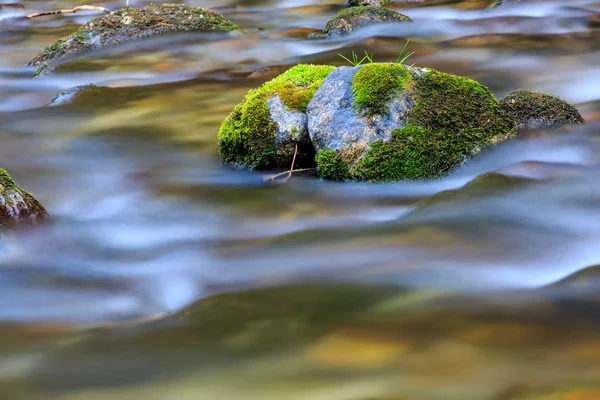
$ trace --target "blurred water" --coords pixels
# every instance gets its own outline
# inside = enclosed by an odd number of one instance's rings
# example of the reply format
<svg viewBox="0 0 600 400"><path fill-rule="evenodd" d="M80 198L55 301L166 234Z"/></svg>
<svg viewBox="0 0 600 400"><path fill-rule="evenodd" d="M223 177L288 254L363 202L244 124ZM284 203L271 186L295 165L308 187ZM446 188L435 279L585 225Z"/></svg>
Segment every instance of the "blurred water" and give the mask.
<svg viewBox="0 0 600 400"><path fill-rule="evenodd" d="M76 380L84 394L48 394L49 398L174 399L268 398L361 400L381 392L382 387L411 399L547 399L545 392L572 388L572 375L583 386L598 386L600 373L578 359L560 360L553 345L528 353L529 342L517 342L505 359L483 354L461 342L447 342L439 314L414 310L419 325L438 335L427 350L421 349L402 367L325 382L311 376L304 385L274 388L261 379L282 381L310 370L295 355L284 361L276 353L234 364L238 383L227 386L229 363L197 375L186 368L171 384L118 384L98 378L99 392L85 392L86 383L112 368L110 361L81 352L81 361L91 356L89 376L68 378L74 373L60 357L55 363L49 353L96 334L65 334L83 324L97 324L174 313L209 294L307 281L391 284L410 289L417 296L450 291L456 294L457 314L476 295L483 314L506 315L492 305L510 300L515 290L525 294L600 262L599 188L597 184L600 149L600 36L586 24L587 10L600 11L600 1L532 1L488 11L474 9L482 2L432 2L397 4L398 10L416 20L411 24L366 27L346 37L328 40L307 40L308 33L321 28L341 5L338 1L228 1L189 2L199 6L215 6L249 33L243 37L191 34L152 38L79 57L48 76L34 80L21 66L52 42L96 15L92 13L40 18L24 24L8 20L4 9L0 31L0 161L20 185L33 192L53 216L49 224L14 234L0 257L0 318L6 325L0 333L7 346L0 348L0 384L5 398L34 399L41 395L14 377L31 376L34 382L47 372L29 375L44 359L57 372L56 385L67 387ZM554 93L575 104L589 123L584 126L529 134L484 153L454 175L436 182L381 184L330 183L299 175L282 185L264 179L270 174L238 171L219 164L215 139L220 123L247 91L271 76L251 80L247 75L265 65L275 72L298 62L343 64L337 53L373 51L375 60L393 60L410 36L411 63L479 79L499 97L519 87ZM469 199L449 207L409 215L416 202L440 191L459 188L480 174L492 171L547 179L543 182ZM90 102L56 107L45 106L62 89L89 82L119 88ZM450 364L452 359L490 367L463 379L434 380L437 372L416 364L435 363L435 354ZM130 370L171 357L160 342L145 361L143 347ZM27 11L65 8L74 2L44 1L24 2ZM418 372L404 376L409 392L399 392L396 372L415 369L432 380L420 382ZM553 327L546 335L536 328L518 327L541 343L556 334ZM558 370L543 376L534 371L544 368L544 348ZM116 333L114 346L106 345L111 356L118 358L121 335ZM565 314L561 309L547 318L559 327ZM165 329L174 343L190 334ZM363 330L387 330L397 322L384 321L386 328L364 324ZM93 2L115 10L121 2ZM535 383L513 382L521 373ZM470 323L488 330L485 318ZM338 354L361 348L350 344ZM41 378L41 392L52 385ZM529 299L517 308L534 307ZM30 339L30 325L40 330ZM502 394L512 383L520 388ZM522 318L513 310L508 318Z"/></svg>

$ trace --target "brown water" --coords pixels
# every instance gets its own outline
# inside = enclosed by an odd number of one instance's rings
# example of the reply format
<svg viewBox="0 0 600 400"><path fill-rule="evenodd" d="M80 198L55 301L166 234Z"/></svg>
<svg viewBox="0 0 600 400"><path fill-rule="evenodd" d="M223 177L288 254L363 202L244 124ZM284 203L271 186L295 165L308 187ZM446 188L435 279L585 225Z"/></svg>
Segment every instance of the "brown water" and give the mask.
<svg viewBox="0 0 600 400"><path fill-rule="evenodd" d="M53 217L48 225L12 235L0 257L0 399L129 399L452 400L600 400L600 273L590 268L570 283L553 283L600 262L600 30L587 27L586 10L600 11L599 0L531 1L491 12L481 11L481 1L428 1L398 5L414 24L368 27L343 38L322 41L305 39L341 7L337 0L218 0L187 3L220 10L248 33L242 37L187 34L153 38L85 56L36 81L21 66L52 42L95 16L91 13L41 18L28 23L9 22L6 8L0 16L0 165L44 204ZM298 62L344 64L338 53L370 51L378 61L394 60L408 37L412 63L479 79L500 98L517 87L551 92L576 105L588 122L586 126L530 133L481 155L453 176L429 183L361 184L324 182L300 174L282 185L264 180L268 174L235 170L219 164L215 138L221 121L248 90ZM409 215L417 201L443 190L459 188L477 175L492 171L542 178L544 182L497 191ZM60 107L45 106L64 88L91 82L116 88L96 99ZM24 3L28 10L62 9L80 3L44 0ZM246 77L263 66L271 69L256 79ZM123 3L91 1L113 10ZM216 292L240 293L201 301ZM261 287L280 287L264 291L242 292Z"/></svg>

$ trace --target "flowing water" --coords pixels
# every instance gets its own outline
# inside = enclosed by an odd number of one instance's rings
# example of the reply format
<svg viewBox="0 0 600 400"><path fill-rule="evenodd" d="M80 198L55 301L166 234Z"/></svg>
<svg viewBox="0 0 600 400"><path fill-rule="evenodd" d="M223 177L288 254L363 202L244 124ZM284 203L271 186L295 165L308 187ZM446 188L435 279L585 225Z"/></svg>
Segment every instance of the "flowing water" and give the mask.
<svg viewBox="0 0 600 400"><path fill-rule="evenodd" d="M3 8L0 15L0 165L45 205L52 217L49 224L11 234L0 256L0 399L120 399L467 400L600 400L600 270L591 267L600 262L600 29L588 26L589 12L600 12L599 0L529 1L485 12L484 1L413 1L394 5L415 23L367 27L338 39L308 40L342 5L338 0L197 0L186 3L219 10L247 33L242 36L180 34L151 38L80 57L40 80L21 67L45 47L97 15L92 12L38 18L26 23L9 17L24 10ZM272 173L238 171L220 164L215 140L220 123L247 91L299 62L344 65L338 54L369 51L377 61L394 60L408 37L412 63L478 79L499 98L520 87L558 94L581 110L587 125L528 133L482 154L452 176L437 181L385 184L331 183L300 173L283 183L267 179ZM446 206L413 210L416 202L444 190L459 188L480 174L496 171L540 180L460 198ZM63 89L88 82L115 89L75 104L47 107L52 98ZM73 7L76 2L40 0L23 2L29 12ZM124 3L94 1L89 3L116 9Z"/></svg>

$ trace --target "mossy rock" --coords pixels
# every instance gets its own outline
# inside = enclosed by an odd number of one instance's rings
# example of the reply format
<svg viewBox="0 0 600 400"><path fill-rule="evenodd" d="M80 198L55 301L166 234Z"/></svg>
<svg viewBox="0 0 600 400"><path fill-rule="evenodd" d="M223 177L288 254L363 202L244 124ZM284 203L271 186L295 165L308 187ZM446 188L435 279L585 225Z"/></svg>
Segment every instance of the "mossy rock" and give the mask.
<svg viewBox="0 0 600 400"><path fill-rule="evenodd" d="M39 55L29 62L27 66L36 67L35 76L53 71L52 61L68 54L85 52L142 38L172 32L189 31L228 32L238 30L237 26L215 11L198 7L180 4L151 4L142 8L125 8L114 11L93 20L82 26L74 33L57 41L48 47Z"/></svg>
<svg viewBox="0 0 600 400"><path fill-rule="evenodd" d="M413 21L408 17L395 11L387 9L383 7L373 6L357 6L355 7L345 8L329 20L323 32L327 36L339 36L348 34L359 27L377 23L408 22Z"/></svg>
<svg viewBox="0 0 600 400"><path fill-rule="evenodd" d="M578 110L572 105L556 96L544 93L535 92L527 90L515 90L500 101L500 107L508 113L515 122L515 128L549 128L556 127L567 124L581 124L585 122Z"/></svg>
<svg viewBox="0 0 600 400"><path fill-rule="evenodd" d="M373 63L357 67L339 67L326 78L308 107L309 133L316 150L323 156L317 158L317 167L322 176L331 179L340 179L346 170L341 163L347 166L346 179L372 181L391 181L429 179L443 177L464 164L466 160L487 147L504 141L514 135L512 120L500 107L489 90L474 80L437 71L389 63Z"/></svg>
<svg viewBox="0 0 600 400"><path fill-rule="evenodd" d="M331 150L323 149L316 154L315 160L318 175L324 179L331 180L345 180L349 178L349 172L348 167L341 157Z"/></svg>
<svg viewBox="0 0 600 400"><path fill-rule="evenodd" d="M333 66L321 66L300 64L264 84L259 88L249 92L222 124L218 137L219 150L222 160L227 163L252 169L290 168L296 152L295 168L313 167L315 152L310 140L307 129L306 107L325 78L334 68Z"/></svg>
<svg viewBox="0 0 600 400"><path fill-rule="evenodd" d="M348 5L352 7L361 6L384 6L389 4L392 2L389 0L348 0Z"/></svg>
<svg viewBox="0 0 600 400"><path fill-rule="evenodd" d="M6 170L0 168L0 227L10 227L24 224L37 223L42 221L47 217L47 213L44 207L29 193L17 186Z"/></svg>

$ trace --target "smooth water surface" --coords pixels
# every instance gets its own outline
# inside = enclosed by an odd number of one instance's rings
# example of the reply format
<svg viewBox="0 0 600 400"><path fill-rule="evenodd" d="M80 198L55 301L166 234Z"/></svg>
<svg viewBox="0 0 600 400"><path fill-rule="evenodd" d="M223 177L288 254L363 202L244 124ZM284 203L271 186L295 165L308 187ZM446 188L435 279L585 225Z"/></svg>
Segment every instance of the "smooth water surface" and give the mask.
<svg viewBox="0 0 600 400"><path fill-rule="evenodd" d="M490 11L483 10L483 1L422 1L394 5L415 23L366 27L340 39L308 40L342 5L340 1L198 0L186 4L217 8L246 32L243 36L180 34L151 38L82 56L39 80L21 66L47 46L97 15L93 11L20 22L9 17L24 10L2 8L0 15L0 165L44 204L53 218L48 224L11 235L0 258L0 399L178 399L445 400L600 400L599 269L587 269L570 282L554 283L600 262L600 30L587 24L591 12L600 12L600 2L591 0L529 1ZM385 184L332 183L299 173L286 182L269 180L271 173L239 171L220 164L215 141L220 123L246 92L298 62L344 65L338 54L369 51L377 61L394 60L408 37L412 63L478 79L499 98L520 87L559 95L579 108L587 125L527 133L480 155L457 173L440 181ZM482 173L494 171L541 180L412 214L415 203L438 192L458 188ZM46 106L59 91L88 82L115 88L91 101L53 107ZM75 1L24 1L27 12L73 7ZM87 3L118 9L121 1ZM200 300L216 293L237 293L205 302Z"/></svg>

